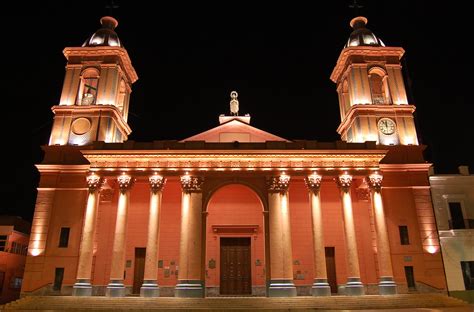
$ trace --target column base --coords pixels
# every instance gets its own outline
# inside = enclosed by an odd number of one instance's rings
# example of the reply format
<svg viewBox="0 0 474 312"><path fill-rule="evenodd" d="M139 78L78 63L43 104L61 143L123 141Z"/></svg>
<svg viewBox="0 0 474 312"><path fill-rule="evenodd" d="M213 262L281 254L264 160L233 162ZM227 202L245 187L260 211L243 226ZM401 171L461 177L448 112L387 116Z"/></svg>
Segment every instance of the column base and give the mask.
<svg viewBox="0 0 474 312"><path fill-rule="evenodd" d="M92 286L90 282L90 279L77 279L75 284L73 286L73 290L72 295L75 296L92 296Z"/></svg>
<svg viewBox="0 0 474 312"><path fill-rule="evenodd" d="M296 288L292 280L271 280L270 283L268 290L268 296L271 297L293 297L297 296Z"/></svg>
<svg viewBox="0 0 474 312"><path fill-rule="evenodd" d="M144 280L144 281L140 289L140 296L143 297L159 297L160 291L159 292L159 287L156 280Z"/></svg>
<svg viewBox="0 0 474 312"><path fill-rule="evenodd" d="M359 277L349 277L345 286L345 294L349 296L360 296L365 294L365 291L364 286L361 282Z"/></svg>
<svg viewBox="0 0 474 312"><path fill-rule="evenodd" d="M203 281L199 280L179 280L178 283L175 288L175 297L188 298L203 298L204 296L204 292Z"/></svg>
<svg viewBox="0 0 474 312"><path fill-rule="evenodd" d="M381 276L380 279L378 287L379 287L379 294L382 295L393 295L397 294L397 287L395 282L394 281L392 276Z"/></svg>
<svg viewBox="0 0 474 312"><path fill-rule="evenodd" d="M319 278L315 278L312 287L312 296L331 296L331 289L327 281L327 279Z"/></svg>
<svg viewBox="0 0 474 312"><path fill-rule="evenodd" d="M106 292L106 296L111 297L124 297L125 295L125 288L123 282L123 280L111 280L107 286Z"/></svg>

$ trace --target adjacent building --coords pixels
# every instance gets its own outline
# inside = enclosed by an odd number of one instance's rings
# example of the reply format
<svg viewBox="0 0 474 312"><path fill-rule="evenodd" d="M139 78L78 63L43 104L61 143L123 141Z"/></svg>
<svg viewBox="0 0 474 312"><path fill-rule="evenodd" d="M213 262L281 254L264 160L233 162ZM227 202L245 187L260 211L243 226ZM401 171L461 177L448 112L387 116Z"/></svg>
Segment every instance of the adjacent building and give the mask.
<svg viewBox="0 0 474 312"><path fill-rule="evenodd" d="M23 279L23 275L25 267L30 228L31 224L27 221L15 216L0 216L0 304L15 300L19 298Z"/></svg>
<svg viewBox="0 0 474 312"><path fill-rule="evenodd" d="M419 145L413 115L415 108L407 99L401 65L404 50L400 47L388 47L366 27L367 19L359 16L351 21L352 32L336 63L330 79L335 83L341 113L340 142L323 142L283 138L252 126L250 114L240 115L238 93L231 92L229 115L220 116L216 127L187 138L171 138L167 141L137 142L127 140L131 130L127 122L132 85L138 78L130 57L115 32L117 21L111 17L102 17L102 27L81 46L65 48L66 72L61 98L52 108L55 116L49 145L44 146L45 158L37 167L41 173L22 294L56 293L80 296L96 295L123 296L131 293L149 296L197 297L223 295L293 296L300 295L326 296L339 294L352 295L445 291L446 287L428 179L429 164L423 158L424 146Z"/></svg>
<svg viewBox="0 0 474 312"><path fill-rule="evenodd" d="M468 166L459 166L459 174L434 174L430 176L431 190L436 217L447 281L448 290L450 295L474 303L474 175L470 174Z"/></svg>

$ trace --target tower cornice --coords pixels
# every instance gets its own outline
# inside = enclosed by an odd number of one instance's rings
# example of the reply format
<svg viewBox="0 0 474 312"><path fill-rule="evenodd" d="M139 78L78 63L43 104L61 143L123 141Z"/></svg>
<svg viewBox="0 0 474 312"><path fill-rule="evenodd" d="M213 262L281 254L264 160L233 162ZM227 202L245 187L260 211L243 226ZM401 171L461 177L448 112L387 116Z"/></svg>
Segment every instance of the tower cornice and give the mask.
<svg viewBox="0 0 474 312"><path fill-rule="evenodd" d="M73 114L84 116L103 115L101 116L111 115L116 122L119 127L120 131L127 136L132 132L131 128L124 119L122 115L117 107L113 105L91 105L87 106L71 105L54 105L51 109L55 115L75 115Z"/></svg>
<svg viewBox="0 0 474 312"><path fill-rule="evenodd" d="M130 82L133 83L138 80L138 76L133 66L132 65L131 60L126 50L121 47L100 46L98 47L67 47L63 50L63 54L70 63L74 63L73 60L74 57L80 57L83 62L83 58L94 57L115 56L120 60L120 64L124 69L126 75Z"/></svg>
<svg viewBox="0 0 474 312"><path fill-rule="evenodd" d="M358 46L356 47L352 47L344 48L341 52L338 59L335 67L330 77L331 80L336 83L338 82L344 70L347 66L347 63L351 57L356 56L373 56L377 57L396 56L399 60L404 55L405 51L402 47L384 47L376 46L378 47L362 46Z"/></svg>
<svg viewBox="0 0 474 312"><path fill-rule="evenodd" d="M406 104L396 105L388 105L360 104L356 104L350 108L345 117L337 129L337 133L341 134L348 128L355 117L363 115L370 116L389 117L393 117L397 116L400 117L404 116L408 117L412 117L415 110L415 106Z"/></svg>

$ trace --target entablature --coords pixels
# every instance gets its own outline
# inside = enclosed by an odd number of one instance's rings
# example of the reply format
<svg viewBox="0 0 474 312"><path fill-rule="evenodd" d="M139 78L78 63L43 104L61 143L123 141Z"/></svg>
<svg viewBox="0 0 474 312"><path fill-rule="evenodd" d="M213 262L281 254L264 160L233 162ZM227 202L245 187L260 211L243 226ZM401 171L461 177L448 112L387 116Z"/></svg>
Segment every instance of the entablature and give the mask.
<svg viewBox="0 0 474 312"><path fill-rule="evenodd" d="M173 172L194 171L244 171L248 172L257 171L286 171L304 174L313 171L322 170L338 172L343 171L369 171L378 169L380 161L386 154L385 150L352 150L326 151L322 150L308 151L294 150L290 151L274 150L241 150L237 151L219 150L202 151L190 150L176 150L172 151L166 150L127 150L114 151L100 150L83 150L83 155L90 163L91 170L100 171L148 171L152 170Z"/></svg>

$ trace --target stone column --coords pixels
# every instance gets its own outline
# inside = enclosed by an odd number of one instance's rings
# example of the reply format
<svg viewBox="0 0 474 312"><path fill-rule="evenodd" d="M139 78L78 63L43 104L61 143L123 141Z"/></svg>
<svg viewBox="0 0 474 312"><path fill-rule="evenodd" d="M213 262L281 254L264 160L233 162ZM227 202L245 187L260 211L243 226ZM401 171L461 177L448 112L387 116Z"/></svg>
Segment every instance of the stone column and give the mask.
<svg viewBox="0 0 474 312"><path fill-rule="evenodd" d="M93 173L86 177L89 190L88 195L87 205L85 210L84 221L80 246L79 255L78 267L77 271L76 282L73 286L73 296L91 296L92 294L91 276L92 272L93 250L96 218L99 202L99 194L102 187L106 180Z"/></svg>
<svg viewBox="0 0 474 312"><path fill-rule="evenodd" d="M202 218L202 188L203 178L199 177L194 177L187 174L181 177L182 193L181 224L180 249L178 276L178 282L175 288L175 297L204 297L204 282L202 279Z"/></svg>
<svg viewBox="0 0 474 312"><path fill-rule="evenodd" d="M345 294L355 296L362 295L365 293L363 284L361 282L356 237L352 206L351 194L350 190L353 177L347 174L343 174L336 178L336 183L340 189L342 201L344 224L344 232L346 244L347 261L348 271L347 269L348 279L345 288Z"/></svg>
<svg viewBox="0 0 474 312"><path fill-rule="evenodd" d="M312 288L312 292L313 296L331 296L331 290L327 280L326 260L324 238L322 215L320 193L320 186L322 177L316 174L312 174L305 178L305 183L309 191L309 198L311 207L312 225L313 241L314 263L314 280Z"/></svg>
<svg viewBox="0 0 474 312"><path fill-rule="evenodd" d="M162 190L166 181L162 176L155 174L149 178L150 186L150 201L149 214L148 231L145 262L144 275L144 281L139 293L143 297L159 297L159 287L157 282L158 266L159 231L159 227L161 206Z"/></svg>
<svg viewBox="0 0 474 312"><path fill-rule="evenodd" d="M129 205L129 196L130 190L135 180L130 175L123 174L118 177L117 179L120 191L117 212L116 222L113 245L110 281L107 287L106 295L112 297L121 297L125 296L124 277L125 264L126 242L127 213Z"/></svg>
<svg viewBox="0 0 474 312"><path fill-rule="evenodd" d="M376 234L377 248L378 266L380 278L379 285L379 291L380 295L391 295L397 293L397 288L393 276L393 272L388 234L383 205L381 193L382 180L383 178L381 174L375 173L366 178L366 180L371 192L372 206L374 214Z"/></svg>
<svg viewBox="0 0 474 312"><path fill-rule="evenodd" d="M268 292L268 297L289 297L296 296L296 289L293 280L292 248L291 239L289 202L288 197L288 189L290 177L283 173L281 176L273 177L268 180L269 219L270 243L270 280Z"/></svg>

